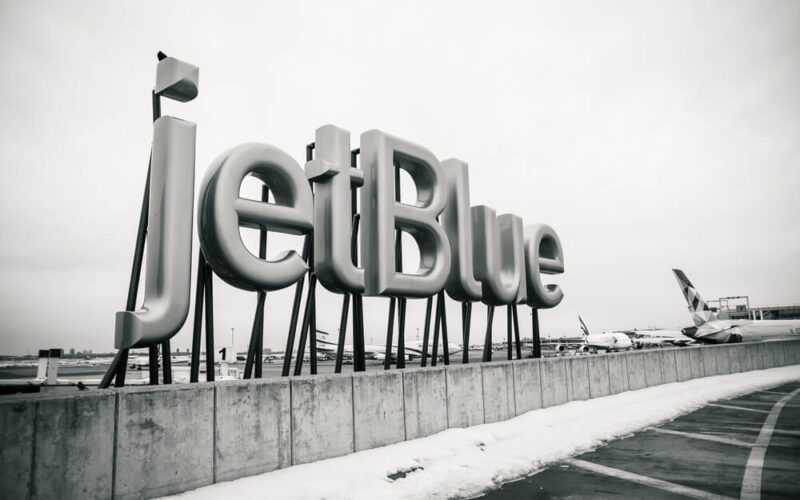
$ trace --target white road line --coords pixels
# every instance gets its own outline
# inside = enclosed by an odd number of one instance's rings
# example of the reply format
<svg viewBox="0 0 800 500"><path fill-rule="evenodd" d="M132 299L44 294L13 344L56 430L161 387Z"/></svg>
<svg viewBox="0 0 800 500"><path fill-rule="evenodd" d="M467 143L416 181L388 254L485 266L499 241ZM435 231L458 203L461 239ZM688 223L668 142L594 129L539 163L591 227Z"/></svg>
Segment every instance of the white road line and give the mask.
<svg viewBox="0 0 800 500"><path fill-rule="evenodd" d="M785 405L789 400L800 392L800 387L780 399L774 406L770 412L764 423L754 446L751 450L747 463L743 479L740 498L743 500L760 500L761 494L761 487L763 466L767 448L781 411Z"/></svg>
<svg viewBox="0 0 800 500"><path fill-rule="evenodd" d="M775 394L784 395L788 394L787 392L783 392L767 390L763 390L761 391L757 391L755 392L764 393Z"/></svg>
<svg viewBox="0 0 800 500"><path fill-rule="evenodd" d="M750 448L754 446L754 444L734 439L711 435L679 431L668 429L654 427L649 430L651 430L662 433L709 441L737 446Z"/></svg>
<svg viewBox="0 0 800 500"><path fill-rule="evenodd" d="M702 499L731 500L730 497L723 496L677 484L605 466L578 459L566 459L564 463L599 474L626 480L692 498Z"/></svg>
<svg viewBox="0 0 800 500"><path fill-rule="evenodd" d="M747 411L765 414L769 414L771 411L750 408L738 406L728 405L714 403L710 403L706 406L710 406L722 408L738 410Z"/></svg>

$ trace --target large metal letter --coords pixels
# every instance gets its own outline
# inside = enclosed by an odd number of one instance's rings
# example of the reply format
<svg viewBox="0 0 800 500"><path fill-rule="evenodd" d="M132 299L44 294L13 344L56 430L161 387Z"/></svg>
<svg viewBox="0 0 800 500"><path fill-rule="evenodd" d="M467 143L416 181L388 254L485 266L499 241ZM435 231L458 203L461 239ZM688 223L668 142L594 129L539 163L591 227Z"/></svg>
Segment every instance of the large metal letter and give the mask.
<svg viewBox="0 0 800 500"><path fill-rule="evenodd" d="M559 304L563 298L563 293L559 286L551 284L543 285L540 273L549 274L560 274L564 272L564 262L560 239L550 226L543 224L525 226L525 258L527 274L528 304L536 308L552 308Z"/></svg>
<svg viewBox="0 0 800 500"><path fill-rule="evenodd" d="M522 221L517 215L506 214L496 217L494 209L486 206L476 206L471 208L473 228L475 236L474 243L474 256L475 276L482 284L482 298L485 303L491 305L503 305L520 301L519 288L524 282L524 251Z"/></svg>
<svg viewBox="0 0 800 500"><path fill-rule="evenodd" d="M247 143L235 147L219 156L208 169L199 193L198 228L202 250L215 273L231 285L246 290L277 290L295 283L307 269L307 265L296 251L285 252L273 261L260 259L249 252L242 242L239 231L240 226L294 234L305 234L312 230L313 201L311 192L301 166L286 153L269 145L257 143ZM239 198L242 181L250 173L269 187L275 198L275 204Z"/></svg>
<svg viewBox="0 0 800 500"><path fill-rule="evenodd" d="M362 228L361 252L365 274L365 294L394 296L425 297L435 294L444 287L450 267L450 251L447 237L436 219L445 207L447 197L441 168L435 156L425 148L378 131L374 130L361 135L361 157L365 180L362 190L361 215L363 219ZM417 273L411 274L395 271L394 232L396 228L411 233L419 246L420 266ZM417 200L415 205L408 205L395 201L395 165L405 170L411 175L417 189Z"/></svg>
<svg viewBox="0 0 800 500"><path fill-rule="evenodd" d="M363 185L364 179L362 171L350 166L350 135L348 131L331 125L327 125L317 129L315 139L315 158L306 163L306 176L315 183L314 204L314 270L320 282L328 289L337 291L364 292L364 271L354 264L351 251L352 238L351 188Z"/></svg>
<svg viewBox="0 0 800 500"><path fill-rule="evenodd" d="M481 283L475 279L473 261L473 240L472 221L470 207L468 164L457 159L448 159L441 163L447 184L448 200L446 207L442 214L442 224L448 237L451 253L451 266L446 285L447 292L454 300L463 301L476 301L481 300Z"/></svg>
<svg viewBox="0 0 800 500"><path fill-rule="evenodd" d="M122 311L116 313L115 348L122 349L152 346L170 338L181 328L188 314L191 276L191 256L196 124L171 117L163 117L154 122L154 136L152 150L149 201L148 237L145 282L145 296L142 308L135 311Z"/></svg>

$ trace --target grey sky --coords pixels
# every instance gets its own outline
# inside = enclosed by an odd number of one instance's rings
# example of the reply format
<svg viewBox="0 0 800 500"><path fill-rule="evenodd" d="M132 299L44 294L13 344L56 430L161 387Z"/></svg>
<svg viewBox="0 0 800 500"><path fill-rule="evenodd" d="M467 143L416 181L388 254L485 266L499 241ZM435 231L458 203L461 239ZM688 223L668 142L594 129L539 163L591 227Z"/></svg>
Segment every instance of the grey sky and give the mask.
<svg viewBox="0 0 800 500"><path fill-rule="evenodd" d="M232 145L259 140L286 150L300 162L316 128L329 122L350 130L354 148L361 133L374 127L424 145L441 159L457 157L470 163L471 201L555 227L564 245L566 274L556 279L567 295L561 305L540 315L545 335L575 334L580 312L591 329L685 326L691 321L670 269L681 266L706 298L747 293L756 306L800 303L800 231L798 227L800 177L800 1L436 2L31 2L0 0L0 353L23 353L54 346L112 350L114 313L123 307L151 136L149 100L158 49L200 66L200 96L192 104L164 103L164 113L198 122L197 183L214 157ZM256 297L216 282L216 326L222 341L236 328L238 349L245 347ZM283 347L291 290L268 295L266 346ZM367 342L384 340L387 299L367 300ZM339 298L321 294L319 328L337 331ZM406 338L422 328L423 301L412 302ZM472 338L479 342L483 334L485 307L476 307ZM447 309L454 338L460 324L458 303ZM191 334L185 326L172 345L188 348ZM505 312L496 316L496 339L504 336ZM524 336L530 333L527 310L522 316ZM297 240L272 238L276 245Z"/></svg>

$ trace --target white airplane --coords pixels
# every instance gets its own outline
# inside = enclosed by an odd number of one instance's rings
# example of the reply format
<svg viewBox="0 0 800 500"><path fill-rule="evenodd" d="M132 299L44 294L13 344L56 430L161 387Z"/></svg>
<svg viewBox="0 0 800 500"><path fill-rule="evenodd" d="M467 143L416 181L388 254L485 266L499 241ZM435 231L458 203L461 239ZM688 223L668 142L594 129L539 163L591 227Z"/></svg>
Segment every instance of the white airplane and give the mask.
<svg viewBox="0 0 800 500"><path fill-rule="evenodd" d="M317 351L326 353L335 357L338 343L327 340L328 333L317 329ZM405 358L409 361L415 358L421 358L423 348L422 341L410 341L405 343ZM365 359L379 360L382 361L385 359L385 345L364 345ZM452 360L454 355L461 351L461 345L450 343L448 345L448 354ZM354 352L352 344L345 344L343 353L345 358L354 358ZM393 343L392 350L392 357L396 360L398 345ZM443 355L442 350L442 346L440 345L437 357L441 359ZM428 357L432 356L432 341L428 348Z"/></svg>
<svg viewBox="0 0 800 500"><path fill-rule="evenodd" d="M722 320L714 313L700 296L682 270L672 269L687 302L689 311L696 326L682 329L683 334L704 343L734 343L746 341L773 340L784 338L800 338L800 320Z"/></svg>
<svg viewBox="0 0 800 500"><path fill-rule="evenodd" d="M637 349L645 347L680 346L685 346L696 342L695 340L684 335L681 331L657 329L649 330L626 330L622 332L628 335Z"/></svg>
<svg viewBox="0 0 800 500"><path fill-rule="evenodd" d="M583 334L583 343L577 346L578 350L584 352L593 352L603 351L607 352L614 351L626 351L632 348L633 344L629 336L620 332L616 332L595 334L591 334L580 316L579 320ZM563 352L568 347L560 344L556 346L556 351Z"/></svg>

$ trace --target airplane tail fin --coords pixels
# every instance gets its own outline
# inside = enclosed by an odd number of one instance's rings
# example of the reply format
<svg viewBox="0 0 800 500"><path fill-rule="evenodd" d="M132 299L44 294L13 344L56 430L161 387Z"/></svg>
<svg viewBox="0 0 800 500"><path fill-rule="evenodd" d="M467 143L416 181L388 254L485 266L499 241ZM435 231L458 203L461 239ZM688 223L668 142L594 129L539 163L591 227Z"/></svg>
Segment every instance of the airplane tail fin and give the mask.
<svg viewBox="0 0 800 500"><path fill-rule="evenodd" d="M583 336L585 337L589 335L589 332L587 327L585 323L582 319L580 315L579 316L579 320L582 332L583 332Z"/></svg>
<svg viewBox="0 0 800 500"><path fill-rule="evenodd" d="M716 320L717 316L701 297L687 277L684 272L678 269L673 269L673 272L687 302L689 311L696 326L700 326L710 321Z"/></svg>

